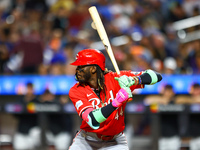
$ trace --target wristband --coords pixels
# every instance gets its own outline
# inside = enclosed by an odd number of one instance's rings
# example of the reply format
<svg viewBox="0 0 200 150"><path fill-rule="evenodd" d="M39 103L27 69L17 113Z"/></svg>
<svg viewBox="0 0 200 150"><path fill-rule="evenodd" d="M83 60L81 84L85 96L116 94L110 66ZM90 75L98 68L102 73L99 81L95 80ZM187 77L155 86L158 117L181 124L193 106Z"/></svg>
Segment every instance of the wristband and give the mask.
<svg viewBox="0 0 200 150"><path fill-rule="evenodd" d="M138 85L139 84L139 80L138 77L134 76L135 77L132 77L135 82L134 85Z"/></svg>
<svg viewBox="0 0 200 150"><path fill-rule="evenodd" d="M138 76L139 82L139 84L142 84L141 78Z"/></svg>

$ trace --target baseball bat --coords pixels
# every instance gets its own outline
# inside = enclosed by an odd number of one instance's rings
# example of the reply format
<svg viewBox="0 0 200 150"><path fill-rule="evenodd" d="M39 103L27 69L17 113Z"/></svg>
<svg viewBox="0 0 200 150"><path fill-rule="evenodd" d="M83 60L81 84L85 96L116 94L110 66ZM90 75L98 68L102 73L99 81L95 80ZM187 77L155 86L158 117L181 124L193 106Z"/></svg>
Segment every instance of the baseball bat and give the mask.
<svg viewBox="0 0 200 150"><path fill-rule="evenodd" d="M109 56L114 67L117 74L119 75L120 73L117 63L112 50L108 37L102 22L99 14L95 6L93 6L89 8L89 12L91 16L93 21L92 26L95 30L96 29L105 48ZM129 98L128 101L131 101L132 99L133 98Z"/></svg>
<svg viewBox="0 0 200 150"><path fill-rule="evenodd" d="M110 44L106 31L102 22L99 14L95 6L93 6L89 8L89 12L92 18L93 22L92 27L96 29L104 46L109 56L114 67L117 74L120 74L120 72L115 58Z"/></svg>

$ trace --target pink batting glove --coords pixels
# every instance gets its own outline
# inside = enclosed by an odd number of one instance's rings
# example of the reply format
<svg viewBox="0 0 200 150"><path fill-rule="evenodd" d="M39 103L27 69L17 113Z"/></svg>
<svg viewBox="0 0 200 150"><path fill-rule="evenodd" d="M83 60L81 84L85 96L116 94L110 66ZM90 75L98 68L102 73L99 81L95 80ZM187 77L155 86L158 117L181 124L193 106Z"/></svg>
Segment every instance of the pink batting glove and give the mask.
<svg viewBox="0 0 200 150"><path fill-rule="evenodd" d="M112 105L115 107L120 107L121 106L123 102L125 102L128 98L129 97L127 91L126 93L126 89L125 91L122 87L118 92L115 99L112 101Z"/></svg>

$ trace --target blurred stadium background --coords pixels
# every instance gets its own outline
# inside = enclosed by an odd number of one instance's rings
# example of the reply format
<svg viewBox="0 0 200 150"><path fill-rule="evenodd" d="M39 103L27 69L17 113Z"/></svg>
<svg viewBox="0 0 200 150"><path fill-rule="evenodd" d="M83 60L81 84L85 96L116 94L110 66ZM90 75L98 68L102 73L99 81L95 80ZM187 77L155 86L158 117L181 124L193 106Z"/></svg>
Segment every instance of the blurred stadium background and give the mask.
<svg viewBox="0 0 200 150"><path fill-rule="evenodd" d="M145 89L134 91L134 100L128 104L126 122L127 126L126 131L129 144L131 150L175 150L177 144L180 150L200 150L200 75L200 0L0 0L0 149L5 150L39 149L44 150L62 150L67 149L80 125L81 120L76 113L72 104L68 96L68 92L71 86L76 82L74 79L75 67L69 65L75 58L76 53L85 48L93 48L101 50L107 58L106 63L107 68L114 71L112 64L102 44L96 31L91 28L92 20L87 9L93 5L97 7L112 45L115 57L119 66L120 70L126 70L139 71L151 68L152 69L163 74L163 81L153 86L146 86ZM172 141L176 137L174 144L166 143L167 139ZM165 145L171 145L175 148L171 149Z"/></svg>

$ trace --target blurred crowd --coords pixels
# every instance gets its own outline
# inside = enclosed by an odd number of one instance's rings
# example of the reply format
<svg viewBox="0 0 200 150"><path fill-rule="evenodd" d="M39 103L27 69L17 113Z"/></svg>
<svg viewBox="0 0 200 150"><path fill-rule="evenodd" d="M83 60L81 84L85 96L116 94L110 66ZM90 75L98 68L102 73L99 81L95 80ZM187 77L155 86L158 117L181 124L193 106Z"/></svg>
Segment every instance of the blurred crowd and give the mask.
<svg viewBox="0 0 200 150"><path fill-rule="evenodd" d="M73 132L73 118L71 114L64 113L60 112L51 112L47 113L45 112L35 113L36 105L45 106L49 106L53 110L55 105L57 108L61 104L63 105L69 102L69 99L67 95L63 95L57 96L52 93L47 89L40 95L35 95L34 90L34 85L29 81L26 85L26 93L16 99L16 103L21 105L27 109L23 113L19 113L13 114L14 118L16 119L17 123L14 135L13 134L12 142L14 150L26 150L45 149L45 147L53 146L53 150L67 150L71 143Z"/></svg>
<svg viewBox="0 0 200 150"><path fill-rule="evenodd" d="M79 51L86 48L93 48L101 50L108 57L103 47L96 30L91 27L92 20L88 10L91 5L96 6L101 16L104 25L112 45L113 50L120 70L127 69L138 71L150 68L162 73L169 74L196 74L200 73L200 43L198 39L185 42L181 41L177 30L173 28L173 23L181 20L200 15L200 5L199 0L106 0L17 0L0 0L0 74L8 75L23 74L58 75L64 74L69 75L74 74L74 67L69 65L75 58L75 54ZM189 28L182 30L181 33L197 32L200 28L200 25L196 25ZM105 66L109 69L114 71L111 63L108 58Z"/></svg>
<svg viewBox="0 0 200 150"><path fill-rule="evenodd" d="M92 28L92 20L88 10L89 6L96 6L98 10L107 33L111 42L112 48L120 70L142 71L148 69L152 69L164 74L200 74L200 37L192 40L180 40L186 34L200 31L200 24L195 25L179 31L174 28L174 23L188 18L200 16L200 4L199 0L0 0L0 75L15 75L28 74L51 75L75 75L75 68L69 64L74 61L76 55L81 49L92 48L101 50L106 55L106 67L111 70L115 71L99 37L97 31ZM59 150L61 145L63 150L70 145L71 139L71 131L73 119L68 116L63 116L59 115L47 118L50 123L46 137L49 143L54 141L53 145ZM38 139L41 129L38 130L37 116L32 116L32 122L27 122L27 116L30 120L30 116L24 115L16 115L18 122L18 126L13 141L13 146L17 149L29 148L36 147L41 144L36 141L32 141L33 137L33 133L38 133L34 139ZM147 96L144 101L147 106L155 103L164 105L169 104L187 104L200 103L200 84L193 85L189 95L176 97L172 85L167 85L159 95ZM65 95L60 95L59 100L47 89L41 96L37 97L33 92L33 86L31 83L27 85L27 92L19 102L27 104L31 102L50 104L59 103L64 104L68 102ZM167 149L170 144L166 138L173 138L178 136L178 140L174 138L180 148L180 141L177 126L177 115L175 119L170 116L164 116L162 121L161 138L158 145ZM199 147L200 139L199 122L200 118L195 116L190 121L192 125L189 127L196 130L191 130L191 135L195 137L191 143L191 147ZM68 118L65 122L59 122L64 120L63 117ZM62 140L69 141L61 144ZM62 123L66 127L60 126ZM56 121L50 118L58 119ZM194 133L199 135L192 135Z"/></svg>
<svg viewBox="0 0 200 150"><path fill-rule="evenodd" d="M181 115L176 113L161 113L160 116L160 132L158 144L159 150L180 150L183 145L184 137L189 137L188 139L186 138L185 143L188 143L188 148L191 150L197 150L199 149L200 141L200 131L199 127L200 123L200 115L198 114L190 114L188 118L186 114ZM156 104L161 105L176 105L183 104L190 105L199 104L200 98L200 84L198 83L193 83L191 87L189 89L189 95L177 95L174 90L174 87L170 84L165 85L162 90L161 90L159 95L147 95L144 100L145 105L152 105ZM147 117L149 117L148 115L142 123L146 122L148 124L147 122L150 122L150 118ZM142 128L142 126L139 127Z"/></svg>

